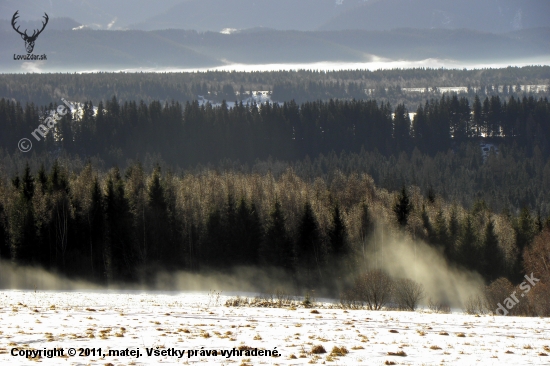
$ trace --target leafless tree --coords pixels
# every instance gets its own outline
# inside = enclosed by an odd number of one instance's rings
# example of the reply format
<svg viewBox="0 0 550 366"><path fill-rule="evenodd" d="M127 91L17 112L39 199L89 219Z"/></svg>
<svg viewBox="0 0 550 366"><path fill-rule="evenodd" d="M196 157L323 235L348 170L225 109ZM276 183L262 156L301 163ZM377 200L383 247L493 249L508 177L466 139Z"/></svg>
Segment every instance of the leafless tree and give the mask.
<svg viewBox="0 0 550 366"><path fill-rule="evenodd" d="M547 228L535 238L533 244L526 248L523 255L524 261L525 272L527 276L532 276L539 279L527 294L531 310L537 315L542 316L550 316L550 229Z"/></svg>
<svg viewBox="0 0 550 366"><path fill-rule="evenodd" d="M489 312L495 313L499 308L504 307L509 312L505 315L519 316L517 315L527 315L530 313L528 300L523 298L517 298L520 292L508 279L501 277L493 282L485 288L485 295ZM514 301L514 297L515 295L518 301Z"/></svg>
<svg viewBox="0 0 550 366"><path fill-rule="evenodd" d="M420 301L424 298L424 290L422 285L412 280L407 278L395 280L394 287L394 299L400 309L405 310L415 311L418 306Z"/></svg>
<svg viewBox="0 0 550 366"><path fill-rule="evenodd" d="M365 303L369 310L379 310L391 300L393 281L391 277L385 272L379 269L375 269L367 272L357 278L355 284L354 290L357 296L357 299Z"/></svg>

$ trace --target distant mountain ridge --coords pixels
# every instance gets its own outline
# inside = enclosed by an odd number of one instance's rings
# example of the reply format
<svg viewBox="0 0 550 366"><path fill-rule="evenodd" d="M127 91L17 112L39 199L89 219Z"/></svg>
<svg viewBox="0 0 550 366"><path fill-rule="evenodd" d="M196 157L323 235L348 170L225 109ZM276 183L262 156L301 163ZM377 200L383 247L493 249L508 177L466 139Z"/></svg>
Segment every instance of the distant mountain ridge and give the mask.
<svg viewBox="0 0 550 366"><path fill-rule="evenodd" d="M362 3L352 9L347 9L318 28L322 30L337 30L352 29L375 30L388 30L398 28L449 29L469 29L497 33L530 28L550 26L550 1L544 0L463 0L459 1L447 0L371 0Z"/></svg>
<svg viewBox="0 0 550 366"><path fill-rule="evenodd" d="M344 11L353 9L362 4L365 0L348 0L341 2L333 0L278 0L274 1L258 0L186 0L161 13L129 27L133 29L151 30L158 29L182 29L202 31L220 31L226 28L242 29L264 27L279 30L295 30L310 31L315 30L331 19Z"/></svg>
<svg viewBox="0 0 550 366"><path fill-rule="evenodd" d="M550 57L550 27L522 30L501 34L468 30L424 29L398 29L390 31L319 31L315 32L283 31L264 29L228 34L179 30L145 31L59 30L53 29L43 33L35 46L35 54L48 54L48 60L43 62L19 62L13 60L13 55L24 53L24 43L14 31L0 31L0 71L5 72L38 71L67 72L90 70L114 70L138 68L154 69L167 68L209 68L231 64L305 63L324 62L368 62L380 58L395 60L423 60L428 58L469 61L486 61L513 60L544 56Z"/></svg>
<svg viewBox="0 0 550 366"><path fill-rule="evenodd" d="M129 27L136 29L148 30L159 29L192 29L200 31L220 31L226 28L244 29L261 26L281 30L389 30L398 28L447 29L459 29L463 28L491 32L505 32L527 28L550 26L550 1L544 0L464 0L460 1L446 0L286 0L269 1L249 0L187 0L161 13Z"/></svg>
<svg viewBox="0 0 550 366"><path fill-rule="evenodd" d="M144 0L57 0L53 1L33 0L4 0L0 5L1 18L8 19L17 10L21 11L23 21L40 17L45 11L52 17L67 17L93 29L119 30L123 29L148 30L178 29L219 32L227 28L240 30L261 27L279 30L299 30L304 31L327 30L388 30L400 28L443 29L469 29L497 33L537 27L550 27L550 1L546 0L321 0L166 0L155 2Z"/></svg>
<svg viewBox="0 0 550 366"><path fill-rule="evenodd" d="M129 24L141 21L166 10L183 0L164 0L160 1L138 0L54 0L47 1L41 0L1 0L0 5L0 19L10 20L14 12L19 10L21 21L38 20L46 12L50 18L70 18L83 25L95 29L110 29L114 30L126 28Z"/></svg>

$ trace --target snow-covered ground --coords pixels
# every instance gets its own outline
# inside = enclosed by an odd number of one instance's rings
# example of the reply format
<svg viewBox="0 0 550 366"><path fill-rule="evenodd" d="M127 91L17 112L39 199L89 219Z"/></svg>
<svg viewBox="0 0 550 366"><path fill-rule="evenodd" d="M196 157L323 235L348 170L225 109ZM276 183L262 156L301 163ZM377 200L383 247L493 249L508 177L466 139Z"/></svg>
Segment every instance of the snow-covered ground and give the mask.
<svg viewBox="0 0 550 366"><path fill-rule="evenodd" d="M414 312L351 310L338 309L329 303L318 304L315 310L303 307L289 308L229 307L223 306L229 297L218 293L62 292L5 290L0 293L0 365L7 365L94 365L168 365L175 364L300 365L312 363L334 365L541 365L550 363L550 335L550 319L482 316L478 317L461 314L435 314L420 311ZM27 359L23 356L13 356L12 352L25 354L25 350L48 350L63 348L63 357ZM279 353L279 357L246 355L247 348ZM127 350L135 355L108 356L109 350ZM311 348L321 344L327 353L313 354ZM334 347L345 347L349 353L343 352L331 354ZM225 353L233 350L243 350L243 356ZM217 356L200 356L209 351L217 350ZM76 349L77 356L67 356L70 348ZM165 352L160 356L147 356L148 352ZM186 350L182 357L171 355ZM78 356L87 349L90 355Z"/></svg>

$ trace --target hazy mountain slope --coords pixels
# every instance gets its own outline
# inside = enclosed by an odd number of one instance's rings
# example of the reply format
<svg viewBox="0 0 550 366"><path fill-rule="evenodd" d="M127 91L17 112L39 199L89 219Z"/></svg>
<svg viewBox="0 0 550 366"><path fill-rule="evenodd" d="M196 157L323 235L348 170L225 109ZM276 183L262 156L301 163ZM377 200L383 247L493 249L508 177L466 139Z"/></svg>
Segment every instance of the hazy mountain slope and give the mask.
<svg viewBox="0 0 550 366"><path fill-rule="evenodd" d="M0 3L0 18L8 21L16 10L20 11L22 23L27 20L37 21L46 11L51 18L67 17L95 29L125 29L148 30L181 29L218 32L226 28L244 29L260 27L282 30L342 30L351 29L374 30L386 30L398 28L442 28L453 29L464 28L492 32L502 32L535 27L550 26L550 0L465 0L461 1L443 0L256 0L165 0L156 2L145 0L5 0Z"/></svg>
<svg viewBox="0 0 550 366"><path fill-rule="evenodd" d="M523 57L546 55L550 55L550 28L541 28L498 34L469 30L439 29L435 30L403 28L390 31L343 31L319 32L324 39L356 49L362 50L380 56L396 59L416 60L430 58L465 60L496 60L517 59Z"/></svg>
<svg viewBox="0 0 550 366"><path fill-rule="evenodd" d="M141 21L155 14L162 12L183 0L165 0L159 1L137 0L55 0L48 1L40 0L4 0L0 2L0 14L1 19L10 19L15 11L19 10L21 21L38 19L46 12L51 18L56 17L68 17L93 28L104 29L116 29L125 28L128 24Z"/></svg>
<svg viewBox="0 0 550 366"><path fill-rule="evenodd" d="M78 22L73 19L64 17L62 18L54 18L50 17L48 23L46 27L49 30L71 30L82 25L82 24ZM32 34L32 29L37 29L41 28L41 22L45 20L42 18L37 18L32 20L26 21L18 21L17 24L21 30L28 29L30 34ZM11 20L0 20L0 31L14 32L11 24Z"/></svg>
<svg viewBox="0 0 550 366"><path fill-rule="evenodd" d="M220 31L226 28L244 29L258 27L264 27L282 30L313 30L329 20L336 15L347 9L352 9L364 1L361 0L346 0L339 6L335 0L279 0L275 1L259 0L185 0L162 13L132 25L133 28L146 30L161 29L191 29L201 31Z"/></svg>
<svg viewBox="0 0 550 366"><path fill-rule="evenodd" d="M24 53L24 43L14 31L0 31L0 46L5 56L0 59L0 71L5 72L21 71L27 68L52 71L95 70L111 70L140 67L149 68L203 68L235 63L253 64L272 63L306 63L326 61L341 62L368 62L375 56L396 60L421 60L429 58L483 61L500 61L550 55L550 28L540 28L500 34L463 30L400 29L389 31L333 31L315 32L260 30L229 34L214 32L199 33L194 31L175 30L153 31L111 31L87 30L65 31L51 30L42 34L36 43L34 54L48 54L48 60L44 62L25 62L13 60L13 55Z"/></svg>
<svg viewBox="0 0 550 366"><path fill-rule="evenodd" d="M329 30L360 29L371 30L385 30L397 28L445 28L450 29L465 28L491 32L504 32L526 28L550 26L550 1L544 0L464 0L460 1L444 0L371 0L351 9L347 9L324 24L318 29Z"/></svg>
<svg viewBox="0 0 550 366"><path fill-rule="evenodd" d="M212 32L201 33L187 32L183 38L180 30L167 30L152 32L175 42L181 42L190 47L212 57L231 63L270 63L332 61L369 61L371 56L360 47L341 44L338 38L332 40L320 33L316 32L261 30L253 32L236 33L229 35Z"/></svg>
<svg viewBox="0 0 550 366"><path fill-rule="evenodd" d="M182 43L178 43L165 38L154 32L132 31L104 31L81 30L77 31L56 31L44 32L36 44L34 54L47 53L48 60L44 62L29 62L26 67L35 67L41 70L53 70L57 71L74 70L101 70L119 68L142 67L152 68L159 67L180 67L184 65L204 65L204 67L219 65L220 61L206 56ZM9 55L24 53L23 41L17 37L13 37L12 32L8 32L10 37L6 37L6 32L1 32L0 49L6 50ZM2 70L9 70L20 69L23 63L12 59L2 58L1 66Z"/></svg>

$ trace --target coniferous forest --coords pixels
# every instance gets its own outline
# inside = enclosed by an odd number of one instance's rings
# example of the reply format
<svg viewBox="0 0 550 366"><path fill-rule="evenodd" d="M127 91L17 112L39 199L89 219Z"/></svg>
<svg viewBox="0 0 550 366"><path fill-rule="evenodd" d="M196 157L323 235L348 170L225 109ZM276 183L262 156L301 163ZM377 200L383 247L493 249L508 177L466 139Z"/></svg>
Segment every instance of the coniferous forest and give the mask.
<svg viewBox="0 0 550 366"><path fill-rule="evenodd" d="M185 271L228 270L240 266L274 268L288 275L297 285L311 288L322 282L329 292L340 289L339 281L363 269L365 248L380 231L420 239L440 251L449 265L478 272L487 283L503 277L516 284L532 262L533 244L549 233L550 202L550 105L545 94L522 92L520 88L471 89L466 93L428 93L412 108L398 87L381 84L385 94L313 99L300 93L299 83L292 86L270 74L273 94L298 93L296 98L261 104L240 100L230 106L226 101L262 88L247 83L238 94L233 87L221 89L221 104L199 103L195 96L209 93L209 85L194 81L179 88L191 100L168 93L161 101L134 87L137 74L122 99L94 92L81 99L83 113L66 114L39 142L30 135L60 101L46 102L47 89L20 100L7 95L32 89L26 84L6 84L0 104L0 257L17 263L37 265L71 276L106 283L117 281L146 281L159 271ZM20 153L16 143L25 136L33 142L32 152ZM75 76L67 91L83 90ZM53 83L61 75L39 75ZM344 90L349 90L351 83L343 83ZM4 79L25 77L4 75ZM545 80L543 72L536 81Z"/></svg>

